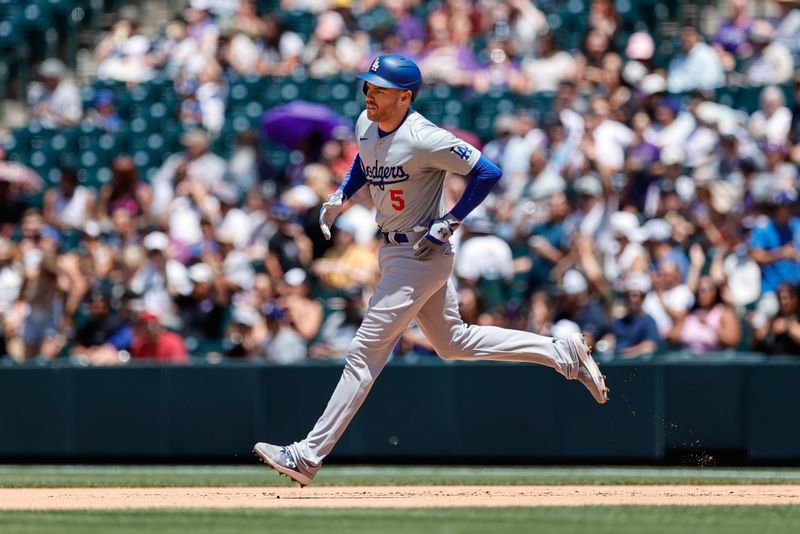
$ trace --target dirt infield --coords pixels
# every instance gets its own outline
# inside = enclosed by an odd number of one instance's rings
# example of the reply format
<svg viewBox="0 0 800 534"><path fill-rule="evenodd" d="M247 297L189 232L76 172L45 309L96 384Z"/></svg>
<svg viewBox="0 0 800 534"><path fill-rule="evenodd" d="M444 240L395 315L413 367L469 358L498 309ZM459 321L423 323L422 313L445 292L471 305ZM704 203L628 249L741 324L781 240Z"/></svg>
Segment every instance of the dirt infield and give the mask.
<svg viewBox="0 0 800 534"><path fill-rule="evenodd" d="M800 504L800 485L705 485L699 486L661 485L654 486L373 486L286 488L219 487L213 488L42 488L0 489L0 510L46 510L162 508L421 508L444 507L517 507L607 505L749 505Z"/></svg>

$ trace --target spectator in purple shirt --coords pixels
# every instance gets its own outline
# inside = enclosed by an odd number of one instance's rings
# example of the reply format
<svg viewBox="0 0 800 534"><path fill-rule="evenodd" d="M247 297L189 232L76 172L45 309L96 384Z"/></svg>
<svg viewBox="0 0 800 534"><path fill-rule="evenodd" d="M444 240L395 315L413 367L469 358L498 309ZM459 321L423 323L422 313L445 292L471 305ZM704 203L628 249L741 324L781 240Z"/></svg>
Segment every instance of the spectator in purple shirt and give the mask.
<svg viewBox="0 0 800 534"><path fill-rule="evenodd" d="M736 59L746 56L750 53L751 49L748 43L748 35L754 20L750 17L747 0L730 0L730 16L723 20L712 38L712 45L719 54L725 71L730 73L735 67Z"/></svg>
<svg viewBox="0 0 800 534"><path fill-rule="evenodd" d="M426 36L426 32L425 23L419 18L411 12L410 0L387 0L386 6L395 22L394 31L395 36L398 38L405 53L413 57L419 56L423 49Z"/></svg>

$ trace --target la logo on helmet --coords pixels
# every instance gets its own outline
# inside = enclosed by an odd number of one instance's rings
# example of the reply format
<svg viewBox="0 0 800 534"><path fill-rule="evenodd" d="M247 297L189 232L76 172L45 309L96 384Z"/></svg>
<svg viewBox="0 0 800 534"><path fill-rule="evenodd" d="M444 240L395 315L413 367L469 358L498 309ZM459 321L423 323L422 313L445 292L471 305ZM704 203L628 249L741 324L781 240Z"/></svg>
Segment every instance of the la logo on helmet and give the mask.
<svg viewBox="0 0 800 534"><path fill-rule="evenodd" d="M371 71L377 72L379 68L380 62L380 58L376 58L372 64L370 68Z"/></svg>

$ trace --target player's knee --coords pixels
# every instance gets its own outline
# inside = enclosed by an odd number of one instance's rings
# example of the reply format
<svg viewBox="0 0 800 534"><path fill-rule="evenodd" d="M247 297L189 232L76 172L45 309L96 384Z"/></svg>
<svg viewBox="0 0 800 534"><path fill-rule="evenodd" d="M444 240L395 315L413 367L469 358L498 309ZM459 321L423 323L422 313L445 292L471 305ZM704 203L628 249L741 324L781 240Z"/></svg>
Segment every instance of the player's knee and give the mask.
<svg viewBox="0 0 800 534"><path fill-rule="evenodd" d="M460 327L452 329L449 343L444 347L437 347L436 351L440 358L444 360L458 360L469 359L473 352L467 346L466 329L462 324Z"/></svg>

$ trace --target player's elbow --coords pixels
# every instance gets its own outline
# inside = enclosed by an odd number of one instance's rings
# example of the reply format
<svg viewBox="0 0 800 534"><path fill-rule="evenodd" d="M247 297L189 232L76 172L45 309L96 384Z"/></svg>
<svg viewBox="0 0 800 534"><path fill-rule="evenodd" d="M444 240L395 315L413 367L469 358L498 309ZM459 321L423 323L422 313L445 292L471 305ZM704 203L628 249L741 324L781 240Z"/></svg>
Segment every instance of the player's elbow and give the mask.
<svg viewBox="0 0 800 534"><path fill-rule="evenodd" d="M484 166L484 172L480 174L482 179L495 185L500 179L502 175L501 169L494 163L491 160L485 159Z"/></svg>

